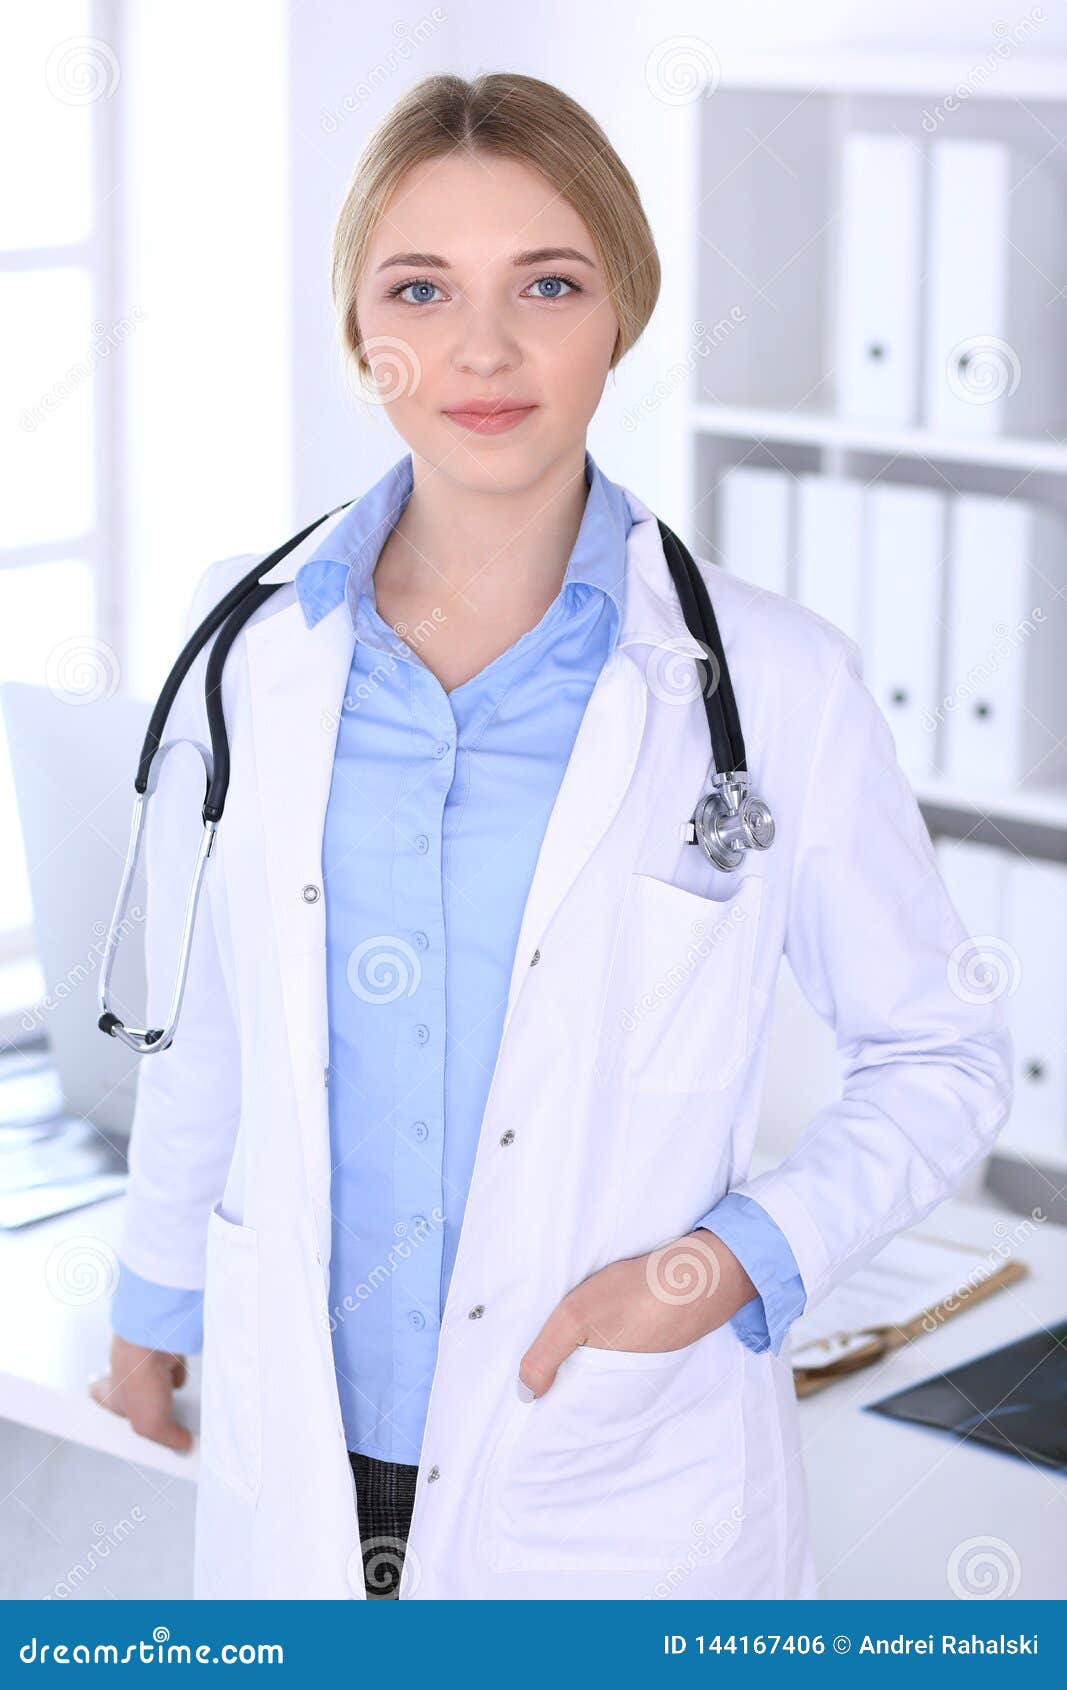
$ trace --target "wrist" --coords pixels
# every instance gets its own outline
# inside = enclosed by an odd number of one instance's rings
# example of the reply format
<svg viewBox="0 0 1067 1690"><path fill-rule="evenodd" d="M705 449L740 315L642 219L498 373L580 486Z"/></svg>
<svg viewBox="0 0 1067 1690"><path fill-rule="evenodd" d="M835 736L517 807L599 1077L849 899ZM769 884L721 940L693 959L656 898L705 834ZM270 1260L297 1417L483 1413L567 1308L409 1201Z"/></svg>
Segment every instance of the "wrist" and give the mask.
<svg viewBox="0 0 1067 1690"><path fill-rule="evenodd" d="M724 1241L707 1227L698 1227L689 1236L698 1242L703 1250L710 1251L714 1259L713 1272L717 1279L709 1301L713 1307L716 1317L714 1325L724 1324L743 1306L758 1295L758 1290L739 1259Z"/></svg>

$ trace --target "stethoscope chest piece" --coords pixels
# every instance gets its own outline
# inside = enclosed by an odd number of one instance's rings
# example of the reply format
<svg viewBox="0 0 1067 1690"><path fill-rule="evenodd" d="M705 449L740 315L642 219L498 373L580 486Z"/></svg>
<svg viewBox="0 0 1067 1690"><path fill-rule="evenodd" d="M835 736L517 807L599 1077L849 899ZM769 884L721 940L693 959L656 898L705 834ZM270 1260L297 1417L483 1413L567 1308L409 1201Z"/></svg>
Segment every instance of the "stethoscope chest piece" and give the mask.
<svg viewBox="0 0 1067 1690"><path fill-rule="evenodd" d="M686 626L693 638L712 661L697 663L709 676L702 676L701 693L707 717L715 769L711 790L701 798L691 819L681 825L682 844L699 844L715 867L729 872L740 867L746 850L765 850L772 845L775 831L772 814L766 801L751 793L744 739L726 656L710 596L697 564L678 537L657 518L667 564L676 589Z"/></svg>
<svg viewBox="0 0 1067 1690"><path fill-rule="evenodd" d="M701 799L691 820L682 826L682 842L699 844L714 866L730 872L740 866L745 850L765 850L773 843L775 831L771 810L762 798L750 793L747 773L734 771L730 773L715 773L712 781L713 789Z"/></svg>

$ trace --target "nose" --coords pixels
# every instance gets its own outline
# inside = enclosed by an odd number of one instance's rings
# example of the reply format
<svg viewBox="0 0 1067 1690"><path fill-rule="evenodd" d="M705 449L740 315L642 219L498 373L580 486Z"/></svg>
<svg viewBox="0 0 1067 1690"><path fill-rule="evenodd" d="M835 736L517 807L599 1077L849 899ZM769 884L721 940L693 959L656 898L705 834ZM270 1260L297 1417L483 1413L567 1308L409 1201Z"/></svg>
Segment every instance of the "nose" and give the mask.
<svg viewBox="0 0 1067 1690"><path fill-rule="evenodd" d="M470 303L464 311L453 357L453 367L485 378L498 371L518 368L522 360L516 340L510 330L504 313L491 305Z"/></svg>

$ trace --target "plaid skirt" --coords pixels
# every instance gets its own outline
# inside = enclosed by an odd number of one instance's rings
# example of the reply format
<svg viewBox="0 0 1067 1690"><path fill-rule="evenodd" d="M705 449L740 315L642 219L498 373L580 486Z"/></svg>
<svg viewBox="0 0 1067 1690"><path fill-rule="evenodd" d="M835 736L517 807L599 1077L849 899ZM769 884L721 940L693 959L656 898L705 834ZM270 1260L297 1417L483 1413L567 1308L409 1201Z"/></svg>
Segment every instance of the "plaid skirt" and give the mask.
<svg viewBox="0 0 1067 1690"><path fill-rule="evenodd" d="M415 1497L418 1466L378 1460L349 1450L356 1486L358 1520L363 1561L365 1591L368 1598L397 1597Z"/></svg>

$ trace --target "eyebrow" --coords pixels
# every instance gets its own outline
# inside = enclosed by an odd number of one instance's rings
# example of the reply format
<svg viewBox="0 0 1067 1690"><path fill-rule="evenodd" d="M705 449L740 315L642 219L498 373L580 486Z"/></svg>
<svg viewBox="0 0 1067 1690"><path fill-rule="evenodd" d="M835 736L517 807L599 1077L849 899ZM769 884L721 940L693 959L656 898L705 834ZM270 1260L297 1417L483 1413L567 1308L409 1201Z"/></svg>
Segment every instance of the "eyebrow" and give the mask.
<svg viewBox="0 0 1067 1690"><path fill-rule="evenodd" d="M523 268L533 264L566 259L594 267L592 260L577 249L569 247L546 247L523 251L515 254L512 261L514 268ZM448 271L451 267L446 259L437 254L422 252L407 252L392 255L378 266L379 272L391 267L414 267L433 268Z"/></svg>

